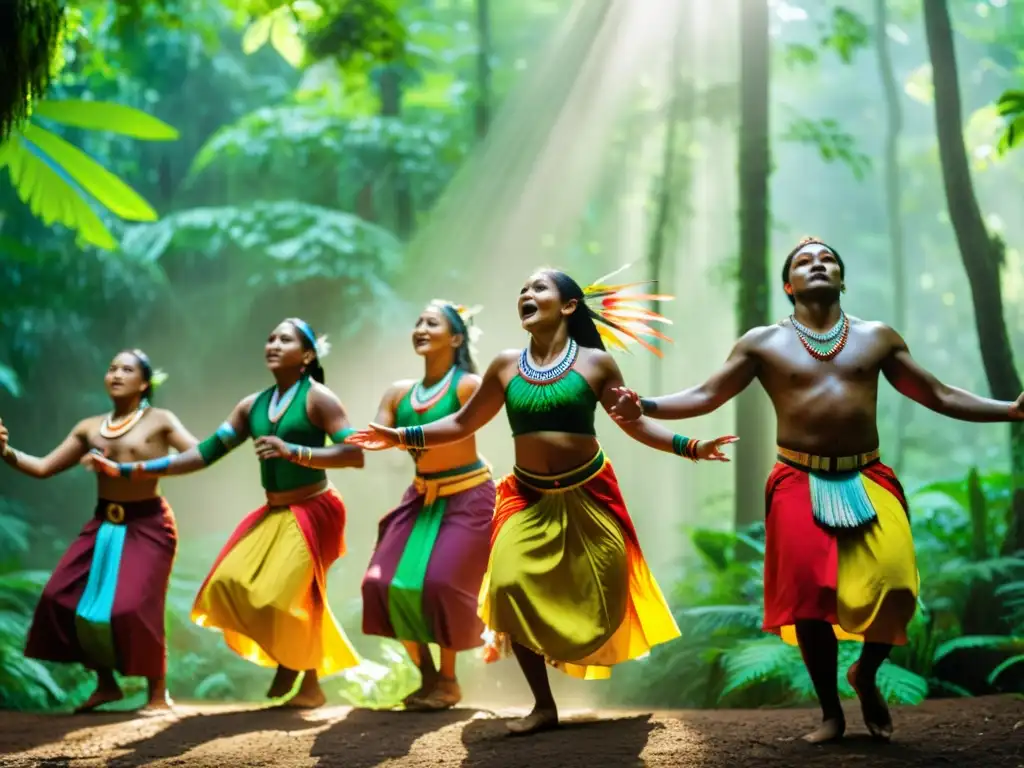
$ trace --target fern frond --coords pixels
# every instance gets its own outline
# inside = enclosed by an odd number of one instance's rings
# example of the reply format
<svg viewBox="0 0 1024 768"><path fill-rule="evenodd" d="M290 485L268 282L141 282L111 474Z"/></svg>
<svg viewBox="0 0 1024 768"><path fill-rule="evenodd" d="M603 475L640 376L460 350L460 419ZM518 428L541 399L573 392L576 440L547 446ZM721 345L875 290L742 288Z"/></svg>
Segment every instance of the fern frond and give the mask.
<svg viewBox="0 0 1024 768"><path fill-rule="evenodd" d="M741 644L722 654L723 668L725 672L725 681L720 694L720 699L735 691L741 690L774 677L779 678L789 686L790 681L802 675L806 676L799 650L772 637Z"/></svg>
<svg viewBox="0 0 1024 768"><path fill-rule="evenodd" d="M916 705L920 703L927 697L929 690L929 684L926 679L915 673L887 660L878 671L876 680L879 690L889 703L904 705Z"/></svg>
<svg viewBox="0 0 1024 768"><path fill-rule="evenodd" d="M978 649L982 648L995 650L1012 651L1024 651L1024 638L1002 635L970 635L952 639L941 644L937 649L932 662L936 663L953 652L968 649Z"/></svg>

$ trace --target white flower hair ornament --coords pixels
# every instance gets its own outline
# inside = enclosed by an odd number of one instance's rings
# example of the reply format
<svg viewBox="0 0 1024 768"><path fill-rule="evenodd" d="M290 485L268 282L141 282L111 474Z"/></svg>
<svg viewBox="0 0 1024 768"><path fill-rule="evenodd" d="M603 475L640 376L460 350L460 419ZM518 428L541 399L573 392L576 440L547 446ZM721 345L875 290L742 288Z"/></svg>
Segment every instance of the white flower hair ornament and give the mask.
<svg viewBox="0 0 1024 768"><path fill-rule="evenodd" d="M331 352L331 345L328 340L326 335L322 335L317 338L315 344L315 351L318 359L322 360Z"/></svg>

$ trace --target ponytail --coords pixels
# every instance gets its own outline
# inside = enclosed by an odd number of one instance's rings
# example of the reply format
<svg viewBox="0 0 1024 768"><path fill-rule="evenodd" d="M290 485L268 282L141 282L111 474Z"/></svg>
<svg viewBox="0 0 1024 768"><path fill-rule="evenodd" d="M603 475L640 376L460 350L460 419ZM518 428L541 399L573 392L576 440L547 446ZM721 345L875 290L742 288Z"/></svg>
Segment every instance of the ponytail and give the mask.
<svg viewBox="0 0 1024 768"><path fill-rule="evenodd" d="M442 312L448 323L451 334L462 336L462 343L455 349L454 360L455 367L466 373L476 374L479 370L471 353L469 328L453 304L444 303L439 305Z"/></svg>
<svg viewBox="0 0 1024 768"><path fill-rule="evenodd" d="M284 321L294 326L297 331L303 349L314 353L314 359L304 367L304 374L320 384L325 384L325 375L320 358L320 354L318 340L310 325L300 318L289 318Z"/></svg>

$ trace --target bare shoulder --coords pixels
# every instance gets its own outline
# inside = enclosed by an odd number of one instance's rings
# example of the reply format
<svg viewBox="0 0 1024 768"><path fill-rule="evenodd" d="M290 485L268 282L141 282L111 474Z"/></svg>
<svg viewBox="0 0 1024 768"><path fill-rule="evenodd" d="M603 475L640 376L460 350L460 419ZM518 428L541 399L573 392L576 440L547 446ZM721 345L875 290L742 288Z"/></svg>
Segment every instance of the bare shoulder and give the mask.
<svg viewBox="0 0 1024 768"><path fill-rule="evenodd" d="M482 382L482 377L476 373L464 372L459 378L457 388L459 393L471 393L475 391L479 388Z"/></svg>
<svg viewBox="0 0 1024 768"><path fill-rule="evenodd" d="M599 369L606 369L618 366L612 354L605 350L593 348L586 348L580 347L579 352L580 359Z"/></svg>
<svg viewBox="0 0 1024 768"><path fill-rule="evenodd" d="M900 334L886 323L879 321L865 320L851 315L847 315L850 325L851 332L856 334L875 343L887 345L894 348L904 348L906 345Z"/></svg>
<svg viewBox="0 0 1024 768"><path fill-rule="evenodd" d="M311 380L309 393L316 402L336 403L340 403L340 399L336 393L324 384Z"/></svg>
<svg viewBox="0 0 1024 768"><path fill-rule="evenodd" d="M394 401L399 399L406 394L418 383L416 379L404 379L393 382L383 394L382 400L389 401Z"/></svg>
<svg viewBox="0 0 1024 768"><path fill-rule="evenodd" d="M778 322L770 325L754 327L745 332L737 341L735 347L736 351L748 353L756 353L770 345L781 336L786 333L788 329L792 328L792 323L788 317Z"/></svg>
<svg viewBox="0 0 1024 768"><path fill-rule="evenodd" d="M178 417L169 409L153 407L150 410L158 425L162 427L171 428L176 426L179 422Z"/></svg>
<svg viewBox="0 0 1024 768"><path fill-rule="evenodd" d="M72 430L72 434L82 439L89 439L92 435L96 434L107 415L102 414L84 418L77 423Z"/></svg>

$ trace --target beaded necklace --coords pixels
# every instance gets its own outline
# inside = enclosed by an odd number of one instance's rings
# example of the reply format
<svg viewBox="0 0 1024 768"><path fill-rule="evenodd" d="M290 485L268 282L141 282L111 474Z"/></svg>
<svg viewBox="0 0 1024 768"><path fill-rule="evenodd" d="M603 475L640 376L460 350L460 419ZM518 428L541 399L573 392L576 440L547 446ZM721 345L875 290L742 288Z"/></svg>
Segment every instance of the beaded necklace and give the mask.
<svg viewBox="0 0 1024 768"><path fill-rule="evenodd" d="M844 347L849 337L849 320L843 311L835 326L823 333L814 332L796 320L795 315L791 315L790 319L797 334L804 347L811 356L820 361L832 360Z"/></svg>
<svg viewBox="0 0 1024 768"><path fill-rule="evenodd" d="M138 407L131 413L119 420L115 422L113 411L107 415L101 423L99 430L99 434L106 439L116 439L126 434L136 426L150 406L148 400L143 398L140 402Z"/></svg>
<svg viewBox="0 0 1024 768"><path fill-rule="evenodd" d="M282 396L276 386L268 406L268 418L273 423L278 422L288 408L294 398L302 380L300 377Z"/></svg>
<svg viewBox="0 0 1024 768"><path fill-rule="evenodd" d="M423 380L415 384L410 394L410 404L415 412L422 413L428 410L439 402L447 392L453 380L456 369L454 365L439 381L429 387L423 387Z"/></svg>
<svg viewBox="0 0 1024 768"><path fill-rule="evenodd" d="M560 358L546 366L539 366L535 364L529 351L529 347L524 348L520 356L518 367L520 374L524 380L537 385L549 385L563 378L572 368L578 356L578 346L575 340L570 338L569 343Z"/></svg>

